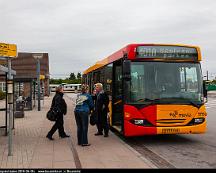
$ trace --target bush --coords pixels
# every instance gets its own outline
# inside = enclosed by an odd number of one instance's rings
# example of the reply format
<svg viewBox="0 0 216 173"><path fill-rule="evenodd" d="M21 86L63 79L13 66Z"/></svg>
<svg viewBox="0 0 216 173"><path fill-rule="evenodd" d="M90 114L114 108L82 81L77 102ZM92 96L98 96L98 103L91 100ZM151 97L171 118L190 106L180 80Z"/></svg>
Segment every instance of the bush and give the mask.
<svg viewBox="0 0 216 173"><path fill-rule="evenodd" d="M0 100L2 100L6 98L6 93L0 90Z"/></svg>

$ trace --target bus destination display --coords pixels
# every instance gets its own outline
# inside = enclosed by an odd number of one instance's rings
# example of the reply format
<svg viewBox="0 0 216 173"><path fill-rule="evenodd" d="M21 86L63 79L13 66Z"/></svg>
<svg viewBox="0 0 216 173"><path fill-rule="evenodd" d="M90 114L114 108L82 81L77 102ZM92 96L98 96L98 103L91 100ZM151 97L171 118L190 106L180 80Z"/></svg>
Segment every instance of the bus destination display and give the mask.
<svg viewBox="0 0 216 173"><path fill-rule="evenodd" d="M198 54L196 48L185 47L177 46L139 46L136 51L137 53L137 57L140 58L156 58L173 59L188 59L197 60L198 56Z"/></svg>

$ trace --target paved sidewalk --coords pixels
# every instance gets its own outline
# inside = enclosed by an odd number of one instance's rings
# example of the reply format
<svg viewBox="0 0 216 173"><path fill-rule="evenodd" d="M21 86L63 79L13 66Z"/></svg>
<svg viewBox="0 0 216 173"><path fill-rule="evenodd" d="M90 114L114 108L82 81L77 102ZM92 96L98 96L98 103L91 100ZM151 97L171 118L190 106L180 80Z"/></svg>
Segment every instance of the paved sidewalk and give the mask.
<svg viewBox="0 0 216 173"><path fill-rule="evenodd" d="M54 124L46 119L46 113L50 106L52 97L45 97L45 101L41 111L34 110L25 112L25 118L15 118L15 129L13 132L13 156L8 156L7 144L8 140L6 136L0 136L0 168L151 168L154 166L138 153L128 146L112 133L107 139L102 136L94 136L95 130L96 132L95 126L89 126L89 142L92 145L88 147L82 147L77 145L76 130L76 126L73 111L74 107L73 100L65 96L68 107L68 112L65 118L65 132L71 135L71 137L62 139L58 137L57 131L54 135L55 140L53 141L48 140L45 136L52 126Z"/></svg>
<svg viewBox="0 0 216 173"><path fill-rule="evenodd" d="M45 97L45 102L44 107L42 104L42 111L37 111L36 109L32 111L25 111L25 118L15 118L15 129L13 132L13 156L8 156L8 147L7 149L8 138L4 136L0 136L0 168L75 168L75 163L71 151L70 146L67 139L58 139L57 133L54 135L55 141L50 141L45 137L47 133L51 127L53 123L46 119L46 113L50 106L51 102L51 97Z"/></svg>

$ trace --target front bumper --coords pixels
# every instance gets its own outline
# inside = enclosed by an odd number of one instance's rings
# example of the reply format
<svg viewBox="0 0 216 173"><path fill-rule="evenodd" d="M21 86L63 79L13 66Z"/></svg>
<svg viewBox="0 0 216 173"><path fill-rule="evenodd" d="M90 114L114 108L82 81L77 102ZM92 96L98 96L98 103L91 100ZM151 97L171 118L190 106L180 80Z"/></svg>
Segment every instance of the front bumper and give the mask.
<svg viewBox="0 0 216 173"><path fill-rule="evenodd" d="M149 135L166 134L196 134L205 133L206 131L206 121L201 124L190 126L185 126L167 127L152 127L138 126L133 124L128 121L125 121L124 124L124 136L140 136Z"/></svg>

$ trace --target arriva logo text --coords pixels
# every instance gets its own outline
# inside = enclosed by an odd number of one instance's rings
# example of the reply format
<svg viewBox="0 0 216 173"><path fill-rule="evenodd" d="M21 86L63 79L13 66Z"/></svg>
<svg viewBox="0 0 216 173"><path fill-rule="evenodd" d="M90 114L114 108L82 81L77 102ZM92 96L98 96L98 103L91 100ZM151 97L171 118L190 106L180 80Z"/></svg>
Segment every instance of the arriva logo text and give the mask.
<svg viewBox="0 0 216 173"><path fill-rule="evenodd" d="M192 113L178 113L178 111L173 111L175 112L170 112L169 115L173 118L178 118L176 117L181 118L185 118L193 116L190 114Z"/></svg>

